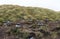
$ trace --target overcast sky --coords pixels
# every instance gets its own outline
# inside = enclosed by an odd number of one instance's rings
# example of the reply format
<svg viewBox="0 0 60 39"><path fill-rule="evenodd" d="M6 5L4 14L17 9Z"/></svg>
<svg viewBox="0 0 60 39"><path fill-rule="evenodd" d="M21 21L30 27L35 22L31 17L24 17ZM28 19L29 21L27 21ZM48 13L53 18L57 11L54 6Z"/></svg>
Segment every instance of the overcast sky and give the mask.
<svg viewBox="0 0 60 39"><path fill-rule="evenodd" d="M60 11L60 0L0 0L0 5L3 4L11 4L23 6L27 6L40 7L47 8L55 10Z"/></svg>

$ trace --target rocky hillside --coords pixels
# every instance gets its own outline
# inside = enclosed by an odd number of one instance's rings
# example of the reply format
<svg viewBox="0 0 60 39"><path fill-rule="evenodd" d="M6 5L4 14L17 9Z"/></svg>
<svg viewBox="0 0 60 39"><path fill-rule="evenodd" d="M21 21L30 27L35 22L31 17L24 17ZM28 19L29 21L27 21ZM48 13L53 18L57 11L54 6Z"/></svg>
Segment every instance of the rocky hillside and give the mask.
<svg viewBox="0 0 60 39"><path fill-rule="evenodd" d="M0 5L0 39L33 39L31 38L36 39L60 39L60 12L56 12L56 11L44 8L34 7L27 7L15 5Z"/></svg>

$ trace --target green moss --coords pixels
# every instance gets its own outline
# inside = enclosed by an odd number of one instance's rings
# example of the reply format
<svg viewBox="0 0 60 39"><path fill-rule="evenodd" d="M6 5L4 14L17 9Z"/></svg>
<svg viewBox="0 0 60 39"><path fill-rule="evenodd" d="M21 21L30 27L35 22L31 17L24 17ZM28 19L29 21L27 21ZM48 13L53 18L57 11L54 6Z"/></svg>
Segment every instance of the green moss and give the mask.
<svg viewBox="0 0 60 39"><path fill-rule="evenodd" d="M0 5L0 18L1 16L0 21L3 21L7 19L14 21L16 21L16 20L24 18L25 19L42 19L42 20L46 18L49 18L51 20L55 20L60 19L60 14L59 16L60 13L57 12L49 9L43 8L39 7L41 8L37 7L26 7L15 5ZM23 14L24 14L24 15L23 16Z"/></svg>

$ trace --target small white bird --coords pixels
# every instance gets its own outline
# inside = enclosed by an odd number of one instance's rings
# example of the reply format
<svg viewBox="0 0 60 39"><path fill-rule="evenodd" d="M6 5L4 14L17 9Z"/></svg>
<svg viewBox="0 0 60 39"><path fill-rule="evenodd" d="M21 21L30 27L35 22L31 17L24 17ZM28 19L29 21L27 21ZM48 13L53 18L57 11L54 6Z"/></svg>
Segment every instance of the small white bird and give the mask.
<svg viewBox="0 0 60 39"><path fill-rule="evenodd" d="M19 24L16 24L16 27L21 27L21 24L17 23Z"/></svg>
<svg viewBox="0 0 60 39"><path fill-rule="evenodd" d="M32 39L36 39L33 37L29 38Z"/></svg>

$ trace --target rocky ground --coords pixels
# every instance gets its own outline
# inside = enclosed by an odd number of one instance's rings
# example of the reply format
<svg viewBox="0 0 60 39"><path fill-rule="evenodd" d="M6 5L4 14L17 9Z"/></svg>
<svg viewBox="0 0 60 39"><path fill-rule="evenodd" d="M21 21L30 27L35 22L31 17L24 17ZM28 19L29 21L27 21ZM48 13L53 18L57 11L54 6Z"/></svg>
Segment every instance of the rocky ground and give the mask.
<svg viewBox="0 0 60 39"><path fill-rule="evenodd" d="M3 22L2 25L0 23L0 39L28 39L32 37L35 39L60 39L60 22L58 21L44 21L40 20L26 21L22 21L24 20L17 22L10 22L6 21L8 22Z"/></svg>

